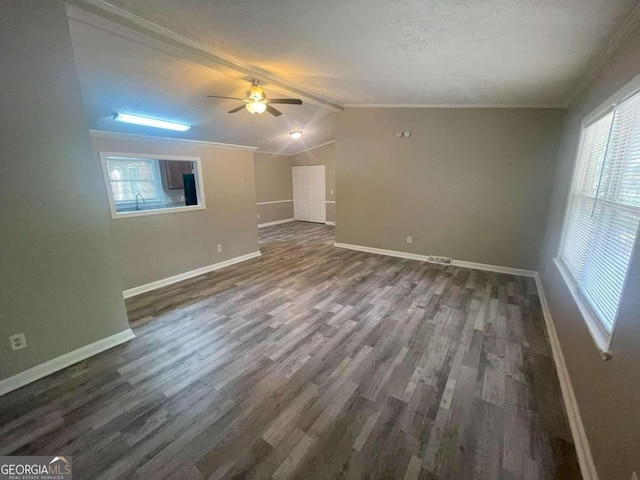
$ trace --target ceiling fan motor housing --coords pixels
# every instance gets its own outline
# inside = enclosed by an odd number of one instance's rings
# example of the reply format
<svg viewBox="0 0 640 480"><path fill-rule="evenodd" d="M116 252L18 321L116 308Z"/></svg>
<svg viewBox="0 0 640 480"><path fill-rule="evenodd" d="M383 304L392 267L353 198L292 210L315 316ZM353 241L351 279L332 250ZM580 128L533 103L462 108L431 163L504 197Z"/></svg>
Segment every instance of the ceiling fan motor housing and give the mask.
<svg viewBox="0 0 640 480"><path fill-rule="evenodd" d="M259 86L259 80L253 79L250 89L246 93L244 98L210 95L208 97L243 101L244 105L232 109L227 113L236 113L244 108L252 114L261 114L266 111L275 117L282 115L282 112L274 108L271 104L279 104L302 105L302 100L298 99L275 99L267 100L263 88Z"/></svg>
<svg viewBox="0 0 640 480"><path fill-rule="evenodd" d="M248 98L249 97L253 100L264 100L265 98L264 92L262 88L257 85L252 85L247 93Z"/></svg>

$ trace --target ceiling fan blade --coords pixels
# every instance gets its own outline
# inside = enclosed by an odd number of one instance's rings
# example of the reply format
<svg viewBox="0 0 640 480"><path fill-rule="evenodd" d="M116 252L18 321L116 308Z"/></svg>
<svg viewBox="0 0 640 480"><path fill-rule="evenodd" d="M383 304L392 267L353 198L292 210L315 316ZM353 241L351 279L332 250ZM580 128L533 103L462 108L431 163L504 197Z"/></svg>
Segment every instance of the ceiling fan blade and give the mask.
<svg viewBox="0 0 640 480"><path fill-rule="evenodd" d="M239 100L243 100L242 98L234 97L223 96L211 95L207 95L208 98L213 98L228 99Z"/></svg>
<svg viewBox="0 0 640 480"><path fill-rule="evenodd" d="M287 104L300 105L302 104L302 100L298 99L270 99L269 102L273 104Z"/></svg>
<svg viewBox="0 0 640 480"><path fill-rule="evenodd" d="M235 108L229 111L228 113L235 113L245 108L245 105L241 105L241 106Z"/></svg>
<svg viewBox="0 0 640 480"><path fill-rule="evenodd" d="M277 117L278 116L282 115L282 112L281 112L269 105L267 105L266 108L267 111L271 114Z"/></svg>

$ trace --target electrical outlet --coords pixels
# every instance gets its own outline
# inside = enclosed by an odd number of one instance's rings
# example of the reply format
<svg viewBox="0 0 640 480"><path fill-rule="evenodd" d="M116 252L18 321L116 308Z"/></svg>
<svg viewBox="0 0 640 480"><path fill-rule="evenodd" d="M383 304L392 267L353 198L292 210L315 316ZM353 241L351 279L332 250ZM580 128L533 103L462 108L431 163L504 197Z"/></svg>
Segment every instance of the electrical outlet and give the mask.
<svg viewBox="0 0 640 480"><path fill-rule="evenodd" d="M330 190L330 195L333 195L334 194L334 190Z"/></svg>
<svg viewBox="0 0 640 480"><path fill-rule="evenodd" d="M12 350L18 350L23 349L27 347L27 343L26 338L24 333L21 333L10 336L9 339L10 344Z"/></svg>
<svg viewBox="0 0 640 480"><path fill-rule="evenodd" d="M259 220L261 217L261 216L258 212L257 217Z"/></svg>
<svg viewBox="0 0 640 480"><path fill-rule="evenodd" d="M222 248L222 244L218 244L217 247L217 252L220 253L223 251Z"/></svg>
<svg viewBox="0 0 640 480"><path fill-rule="evenodd" d="M406 241L407 244L412 244L412 236L407 236Z"/></svg>
<svg viewBox="0 0 640 480"><path fill-rule="evenodd" d="M432 263L436 263L449 265L452 264L452 259L448 257L434 256L429 255L431 256L428 257L428 261Z"/></svg>

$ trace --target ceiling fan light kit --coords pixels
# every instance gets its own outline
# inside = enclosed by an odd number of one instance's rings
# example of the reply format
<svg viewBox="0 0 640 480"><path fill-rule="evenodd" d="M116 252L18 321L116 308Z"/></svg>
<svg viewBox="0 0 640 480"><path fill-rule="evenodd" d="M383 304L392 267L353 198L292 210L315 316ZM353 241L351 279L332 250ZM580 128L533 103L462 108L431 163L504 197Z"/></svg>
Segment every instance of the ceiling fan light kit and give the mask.
<svg viewBox="0 0 640 480"><path fill-rule="evenodd" d="M265 112L267 108L267 104L263 102L259 101L253 101L251 102L247 102L245 106L248 111L253 114L261 114Z"/></svg>
<svg viewBox="0 0 640 480"><path fill-rule="evenodd" d="M249 90L246 93L244 98L233 97L212 95L208 95L209 98L217 98L244 101L244 105L232 109L227 113L236 113L244 108L253 114L261 114L266 111L275 116L279 116L283 113L274 108L271 104L279 104L302 105L301 99L267 99L266 95L263 89L259 84L259 80L254 79Z"/></svg>

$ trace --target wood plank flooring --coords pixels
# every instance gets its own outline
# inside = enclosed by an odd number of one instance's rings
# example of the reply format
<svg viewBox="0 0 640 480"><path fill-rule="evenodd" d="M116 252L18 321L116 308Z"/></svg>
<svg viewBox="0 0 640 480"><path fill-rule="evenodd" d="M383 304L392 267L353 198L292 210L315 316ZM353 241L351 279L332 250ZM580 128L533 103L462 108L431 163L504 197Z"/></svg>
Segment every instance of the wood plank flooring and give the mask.
<svg viewBox="0 0 640 480"><path fill-rule="evenodd" d="M565 415L535 286L531 279L350 251L333 247L333 227L296 222L260 230L262 257L130 299L126 302L136 339L0 398L0 454L29 455L72 454L76 479L406 479L580 479L580 474Z"/></svg>

